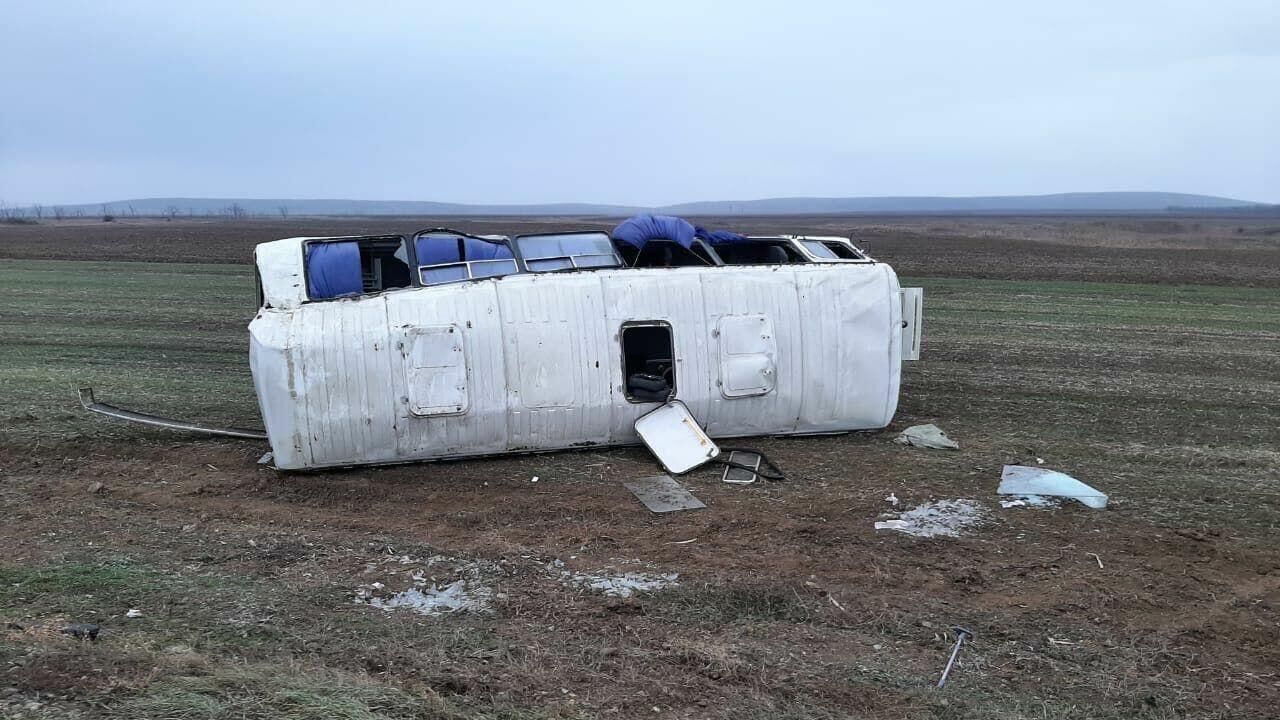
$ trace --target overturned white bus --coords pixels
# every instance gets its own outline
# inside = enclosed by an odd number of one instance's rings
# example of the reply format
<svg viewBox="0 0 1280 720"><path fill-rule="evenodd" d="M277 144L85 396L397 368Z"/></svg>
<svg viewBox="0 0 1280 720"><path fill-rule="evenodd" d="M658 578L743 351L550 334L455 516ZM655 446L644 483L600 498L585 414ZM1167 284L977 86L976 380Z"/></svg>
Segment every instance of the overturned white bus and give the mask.
<svg viewBox="0 0 1280 720"><path fill-rule="evenodd" d="M756 237L702 232L672 217L629 220L612 233L578 232L516 236L476 236L441 228L400 236L284 239L257 246L255 258L261 289L261 308L250 324L252 376L277 468L307 469L636 443L636 419L669 399L680 399L713 437L837 432L885 427L898 406L901 362L919 353L920 291L901 289L891 267L864 256L844 238Z"/></svg>

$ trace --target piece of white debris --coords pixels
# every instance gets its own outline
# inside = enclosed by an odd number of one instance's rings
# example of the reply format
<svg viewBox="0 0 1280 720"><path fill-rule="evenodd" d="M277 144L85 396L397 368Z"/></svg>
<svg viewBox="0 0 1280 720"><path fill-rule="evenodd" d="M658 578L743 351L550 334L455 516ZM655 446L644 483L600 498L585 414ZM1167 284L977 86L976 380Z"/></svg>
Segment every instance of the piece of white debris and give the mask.
<svg viewBox="0 0 1280 720"><path fill-rule="evenodd" d="M138 609L134 608L128 610L125 614L125 618L139 618L143 616L143 612Z"/></svg>
<svg viewBox="0 0 1280 720"><path fill-rule="evenodd" d="M907 530L910 526L906 520L895 519L894 520L878 521L874 523L874 528L877 530L887 529L896 530Z"/></svg>
<svg viewBox="0 0 1280 720"><path fill-rule="evenodd" d="M924 504L901 514L899 519L876 522L875 529L888 529L895 530L919 537L957 537L964 531L980 523L986 514L983 509L976 501L965 499L942 500Z"/></svg>
<svg viewBox="0 0 1280 720"><path fill-rule="evenodd" d="M1034 504L1033 498L1040 501L1044 496L1055 497L1072 498L1091 508L1102 509L1106 507L1108 499L1107 495L1072 477L1060 472L1043 468L1013 465L1005 465L1002 472L1001 481L997 490L998 494L1020 496L1030 504Z"/></svg>
<svg viewBox="0 0 1280 720"><path fill-rule="evenodd" d="M477 612L487 610L491 593L487 587L470 585L466 580L459 580L445 586L413 587L401 592L383 596L374 594L375 590L383 589L381 582L356 589L356 602L389 611L398 608L408 609L420 614L432 616L465 611Z"/></svg>
<svg viewBox="0 0 1280 720"><path fill-rule="evenodd" d="M674 573L620 572L600 571L591 573L566 570L563 561L556 560L548 564L547 569L558 575L562 583L600 592L606 596L627 598L639 592L647 592L677 586L679 575Z"/></svg>
<svg viewBox="0 0 1280 720"><path fill-rule="evenodd" d="M892 506L897 507L899 504L899 500L894 493L890 493L889 495L884 498L886 502L889 502Z"/></svg>
<svg viewBox="0 0 1280 720"><path fill-rule="evenodd" d="M944 431L932 424L927 424L908 427L894 439L899 444L925 448L959 450L959 444L948 437Z"/></svg>
<svg viewBox="0 0 1280 720"><path fill-rule="evenodd" d="M534 476L531 478L531 482L534 483L538 482L539 478L539 476Z"/></svg>

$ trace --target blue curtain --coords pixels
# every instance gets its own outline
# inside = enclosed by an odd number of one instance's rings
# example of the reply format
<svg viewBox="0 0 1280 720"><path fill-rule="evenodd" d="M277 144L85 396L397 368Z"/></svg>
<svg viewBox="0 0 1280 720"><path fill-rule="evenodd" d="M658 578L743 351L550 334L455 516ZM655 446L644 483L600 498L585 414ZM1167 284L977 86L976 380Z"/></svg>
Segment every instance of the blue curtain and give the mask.
<svg viewBox="0 0 1280 720"><path fill-rule="evenodd" d="M311 243L307 247L306 260L309 297L314 300L334 298L349 295L357 295L363 293L363 285L358 242L353 241Z"/></svg>
<svg viewBox="0 0 1280 720"><path fill-rule="evenodd" d="M454 263L462 261L502 259L510 259L514 257L510 248L503 243L486 241L481 239L449 234L438 233L417 236L414 243L419 266ZM462 241L463 256L459 256L459 240Z"/></svg>

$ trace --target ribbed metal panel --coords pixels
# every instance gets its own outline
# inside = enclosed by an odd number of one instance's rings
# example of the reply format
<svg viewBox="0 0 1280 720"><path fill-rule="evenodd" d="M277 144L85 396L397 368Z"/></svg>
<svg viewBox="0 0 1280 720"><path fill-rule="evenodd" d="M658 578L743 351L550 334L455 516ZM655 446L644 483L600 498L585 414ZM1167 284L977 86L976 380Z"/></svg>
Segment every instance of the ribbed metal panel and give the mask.
<svg viewBox="0 0 1280 720"><path fill-rule="evenodd" d="M804 308L803 337L803 370L804 382L797 430L803 432L863 429L882 427L891 420L892 410L886 412L890 386L896 388L900 371L900 359L894 352L900 350L900 306L893 305L897 300L897 283L886 266L866 266L865 272L833 273L805 268L796 271L799 304Z"/></svg>
<svg viewBox="0 0 1280 720"><path fill-rule="evenodd" d="M406 401L408 364L403 350L393 353L393 371L384 391L397 397L396 422L400 456L405 459L500 452L506 449L506 426L505 362L503 355L503 333L494 281L483 281L387 294L390 334L396 343L406 342L413 328L453 324L462 333L467 365L467 392L470 406L463 415L419 417L412 414Z"/></svg>
<svg viewBox="0 0 1280 720"><path fill-rule="evenodd" d="M631 403L625 397L619 334L624 322L662 321L671 324L676 378L676 398L682 400L696 418L705 419L708 408L708 394L713 388L708 354L709 328L705 323L703 311L702 268L676 268L621 271L599 274L604 288L605 318L608 325L606 338L611 356L609 368L613 391L613 400L610 421L610 436L615 443L639 442L633 426L636 419L657 407L657 403Z"/></svg>
<svg viewBox="0 0 1280 720"><path fill-rule="evenodd" d="M712 336L707 346L713 363L709 372L713 382L708 397L707 430L712 436L730 436L788 432L795 428L805 383L801 319L797 303L795 272L787 266L774 266L744 275L735 268L719 268L729 272L707 273L703 276L705 317L698 319ZM759 315L768 318L774 334L776 383L773 391L763 395L729 399L721 391L721 373L724 344L718 333L711 333L725 316Z"/></svg>
<svg viewBox="0 0 1280 720"><path fill-rule="evenodd" d="M625 322L661 321L672 327L678 397L715 437L878 428L892 419L900 377L901 310L896 277L885 265L831 265L603 270L595 272L511 276L497 280L389 292L381 296L266 310L254 324L254 373L273 446L298 449L283 456L294 467L314 467L566 448L585 444L635 442L634 421L657 405L626 401L619 333ZM456 327L465 349L467 409L452 415L415 416L408 406L407 342L415 328ZM774 354L775 384L766 392L729 398L720 391L722 349L716 328L722 317L761 318L772 335L759 346ZM270 389L288 384L290 395Z"/></svg>
<svg viewBox="0 0 1280 720"><path fill-rule="evenodd" d="M608 426L611 401L608 364L609 351L604 318L600 277L593 273L514 277L497 284L504 331L507 363L508 447L513 450L538 449L586 444L602 444L609 441Z"/></svg>

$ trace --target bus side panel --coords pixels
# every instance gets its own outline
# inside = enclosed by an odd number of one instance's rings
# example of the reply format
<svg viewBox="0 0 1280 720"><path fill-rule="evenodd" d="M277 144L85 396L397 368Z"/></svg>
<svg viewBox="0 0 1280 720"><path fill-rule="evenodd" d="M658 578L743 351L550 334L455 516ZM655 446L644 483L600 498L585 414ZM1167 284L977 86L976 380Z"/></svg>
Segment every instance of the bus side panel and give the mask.
<svg viewBox="0 0 1280 720"><path fill-rule="evenodd" d="M611 360L609 369L613 390L609 437L613 443L634 443L640 441L633 427L636 419L658 407L660 403L628 401L624 391L620 334L623 323L657 321L671 325L676 383L675 397L685 403L695 418L704 423L708 421L710 406L708 399L713 385L712 369L708 362L709 328L705 316L701 279L704 269L692 268L637 269L599 273L604 291L604 308L606 324L606 341L610 346Z"/></svg>
<svg viewBox="0 0 1280 720"><path fill-rule="evenodd" d="M605 321L600 280L593 274L563 274L551 276L510 277L497 284L506 360L506 377L490 380L505 385L507 412L508 450L537 450L608 443L612 396L610 379L614 358Z"/></svg>
<svg viewBox="0 0 1280 720"><path fill-rule="evenodd" d="M891 270L882 265L841 268L838 272L797 272L797 285L804 336L804 394L796 429L799 433L882 428L890 422L896 405L900 370L900 307L897 302L897 284Z"/></svg>
<svg viewBox="0 0 1280 720"><path fill-rule="evenodd" d="M399 458L418 459L505 452L508 447L506 377L503 331L495 282L476 282L386 294L390 336L396 344L390 381L384 392L396 402L395 419ZM442 329L462 336L458 348L465 366L461 372L445 374L451 381L461 383L463 387L449 389L449 398L462 398L455 413L447 408L423 412L434 401L428 397L415 397L429 388L409 386L411 381L431 369L415 367L433 362L428 357L445 347L416 352L413 342L443 342Z"/></svg>
<svg viewBox="0 0 1280 720"><path fill-rule="evenodd" d="M771 266L733 272L708 272L703 277L705 308L704 320L709 336L708 351L711 383L709 410L704 416L708 433L715 437L791 432L796 424L804 388L802 322L796 291L797 273L787 266ZM733 363L745 361L750 370L760 374L754 381L744 383L759 389L742 393L735 392ZM733 337L734 332L753 337Z"/></svg>

